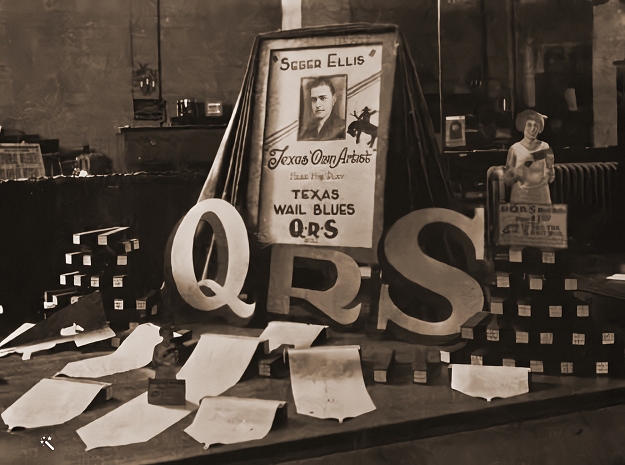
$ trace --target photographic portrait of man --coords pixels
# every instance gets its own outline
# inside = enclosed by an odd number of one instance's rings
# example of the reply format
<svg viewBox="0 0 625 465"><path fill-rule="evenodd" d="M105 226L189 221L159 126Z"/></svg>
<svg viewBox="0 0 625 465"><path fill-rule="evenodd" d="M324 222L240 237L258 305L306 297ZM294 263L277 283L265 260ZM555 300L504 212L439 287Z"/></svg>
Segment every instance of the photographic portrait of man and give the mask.
<svg viewBox="0 0 625 465"><path fill-rule="evenodd" d="M345 139L345 99L346 75L339 76L322 76L314 78L303 78L300 108L300 124L298 140L311 140L320 141Z"/></svg>

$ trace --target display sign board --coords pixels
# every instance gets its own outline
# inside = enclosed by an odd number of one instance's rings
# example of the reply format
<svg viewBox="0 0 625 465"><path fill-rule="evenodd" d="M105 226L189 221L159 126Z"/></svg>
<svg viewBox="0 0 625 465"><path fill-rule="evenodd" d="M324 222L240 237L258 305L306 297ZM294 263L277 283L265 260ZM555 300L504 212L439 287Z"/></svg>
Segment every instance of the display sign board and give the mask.
<svg viewBox="0 0 625 465"><path fill-rule="evenodd" d="M374 249L382 230L384 173L395 57L391 50L396 38L394 34L309 38L267 41L261 47L252 151L262 152L260 172L259 242L271 244L292 244Z"/></svg>
<svg viewBox="0 0 625 465"><path fill-rule="evenodd" d="M542 248L561 249L566 249L568 245L567 236L567 206L563 204L545 205L503 203L499 205L498 244L513 246L530 246Z"/></svg>

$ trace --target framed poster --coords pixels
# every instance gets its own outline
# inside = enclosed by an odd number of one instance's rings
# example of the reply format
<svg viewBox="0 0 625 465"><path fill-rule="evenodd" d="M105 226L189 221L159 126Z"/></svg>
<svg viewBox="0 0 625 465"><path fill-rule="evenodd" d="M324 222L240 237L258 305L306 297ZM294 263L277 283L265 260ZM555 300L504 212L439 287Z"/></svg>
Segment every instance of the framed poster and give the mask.
<svg viewBox="0 0 625 465"><path fill-rule="evenodd" d="M258 176L250 175L251 183L248 187L248 210L258 212L258 239L260 243L326 246L349 250L363 261L375 262L375 252L383 227L383 200L388 132L395 66L396 33L323 36L268 40L261 43L255 87L254 121L251 148L252 171L257 170Z"/></svg>

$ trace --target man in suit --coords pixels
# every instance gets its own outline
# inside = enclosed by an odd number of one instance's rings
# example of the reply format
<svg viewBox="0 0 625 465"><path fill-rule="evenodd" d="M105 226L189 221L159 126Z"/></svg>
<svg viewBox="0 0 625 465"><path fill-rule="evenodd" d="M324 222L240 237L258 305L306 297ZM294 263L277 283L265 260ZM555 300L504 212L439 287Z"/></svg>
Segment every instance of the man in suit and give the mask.
<svg viewBox="0 0 625 465"><path fill-rule="evenodd" d="M303 129L300 135L300 140L313 140L320 141L340 139L345 139L345 120L342 116L338 114L335 104L337 98L334 86L330 79L324 77L320 77L311 81L307 86L307 93L312 111L312 119Z"/></svg>

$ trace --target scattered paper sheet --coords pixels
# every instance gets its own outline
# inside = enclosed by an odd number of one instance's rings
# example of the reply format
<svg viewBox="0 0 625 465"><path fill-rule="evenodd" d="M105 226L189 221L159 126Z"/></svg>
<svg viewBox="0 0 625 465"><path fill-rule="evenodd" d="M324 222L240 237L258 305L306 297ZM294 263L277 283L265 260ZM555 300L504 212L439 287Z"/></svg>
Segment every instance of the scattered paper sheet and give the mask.
<svg viewBox="0 0 625 465"><path fill-rule="evenodd" d="M147 441L176 423L189 414L194 410L194 406L189 405L182 407L152 405L147 402L147 391L107 414L77 430L78 434L86 445L86 451L99 447L127 445Z"/></svg>
<svg viewBox="0 0 625 465"><path fill-rule="evenodd" d="M108 326L99 330L63 336L55 339L37 343L17 346L13 347L0 348L0 358L13 353L21 353L23 360L29 360L34 352L52 349L58 344L74 341L77 347L79 347L113 337L115 335L114 331ZM27 330L28 326L23 329ZM23 325L20 329L25 326ZM31 325L27 323L26 325Z"/></svg>
<svg viewBox="0 0 625 465"><path fill-rule="evenodd" d="M154 347L163 340L159 333L159 327L150 323L146 323L138 326L122 343L116 351L109 355L68 363L58 374L74 377L96 378L143 367L152 362Z"/></svg>
<svg viewBox="0 0 625 465"><path fill-rule="evenodd" d="M207 397L202 399L199 409L192 424L184 431L199 442L205 444L204 449L208 449L211 444L231 444L264 438L269 432L273 424L277 409L286 403L279 401L226 397Z"/></svg>
<svg viewBox="0 0 625 465"><path fill-rule="evenodd" d="M283 344L293 345L295 349L306 348L310 347L315 340L326 326L293 322L277 321L270 321L260 337L260 340L269 340L269 351L274 350Z"/></svg>
<svg viewBox="0 0 625 465"><path fill-rule="evenodd" d="M79 347L111 338L115 336L115 332L108 326L98 330L80 333L74 336L74 341L77 347Z"/></svg>
<svg viewBox="0 0 625 465"><path fill-rule="evenodd" d="M473 365L455 364L450 366L452 367L452 373L451 388L471 396L483 398L489 401L496 397L505 398L514 396L529 392L529 368L521 367L489 366Z"/></svg>
<svg viewBox="0 0 625 465"><path fill-rule="evenodd" d="M58 344L74 341L74 336L65 336L67 337L62 337L52 340L37 343L4 348L0 349L0 357L3 357L12 353L18 353L22 354L22 360L29 360L33 353L54 348Z"/></svg>
<svg viewBox="0 0 625 465"><path fill-rule="evenodd" d="M187 361L177 374L177 379L186 379L186 400L198 405L201 399L206 396L218 396L238 382L248 366L259 344L259 338L211 334L202 334L195 348Z"/></svg>
<svg viewBox="0 0 625 465"><path fill-rule="evenodd" d="M2 419L11 429L17 427L31 428L55 425L64 423L81 414L88 406L99 392L111 384L91 381L66 380L53 378L45 378L35 385L1 414Z"/></svg>
<svg viewBox="0 0 625 465"><path fill-rule="evenodd" d="M4 339L0 342L0 347L1 347L10 341L31 328L36 325L32 323L24 323Z"/></svg>
<svg viewBox="0 0 625 465"><path fill-rule="evenodd" d="M107 320L102 301L102 297L100 292L96 291L82 298L76 302L54 313L48 318L38 322L32 327L15 338L11 342L10 346L24 346L53 340L61 336L62 329L78 325L86 331L90 331L97 330L107 325Z"/></svg>
<svg viewBox="0 0 625 465"><path fill-rule="evenodd" d="M291 382L297 413L312 416L318 418L337 418L341 424L345 418L358 416L376 409L365 387L362 371L358 346L337 346L335 347L321 347L305 349L289 349L288 353L290 368Z"/></svg>

